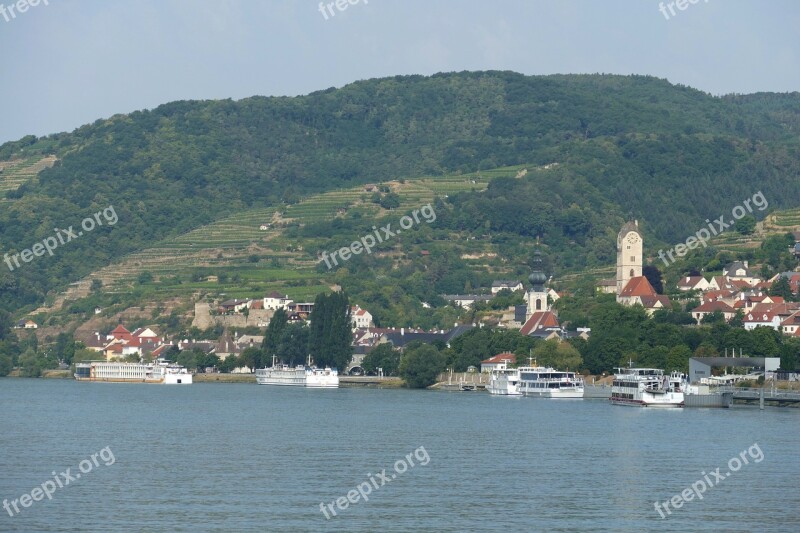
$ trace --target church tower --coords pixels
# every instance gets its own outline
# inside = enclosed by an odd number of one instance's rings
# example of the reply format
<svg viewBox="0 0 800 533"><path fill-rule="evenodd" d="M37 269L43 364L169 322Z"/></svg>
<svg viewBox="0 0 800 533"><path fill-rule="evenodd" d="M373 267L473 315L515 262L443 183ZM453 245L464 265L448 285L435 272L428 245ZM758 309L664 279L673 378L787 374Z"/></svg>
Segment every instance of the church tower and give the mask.
<svg viewBox="0 0 800 533"><path fill-rule="evenodd" d="M642 276L643 252L643 240L642 235L639 230L638 220L633 220L626 223L619 232L617 239L617 271L616 276L617 288L616 292L618 299L623 290L632 277Z"/></svg>
<svg viewBox="0 0 800 533"><path fill-rule="evenodd" d="M549 306L547 300L547 290L544 285L547 281L547 276L542 270L542 265L541 252L537 249L534 253L534 270L528 278L532 286L528 291L525 298L527 303L526 322L536 312L549 310Z"/></svg>

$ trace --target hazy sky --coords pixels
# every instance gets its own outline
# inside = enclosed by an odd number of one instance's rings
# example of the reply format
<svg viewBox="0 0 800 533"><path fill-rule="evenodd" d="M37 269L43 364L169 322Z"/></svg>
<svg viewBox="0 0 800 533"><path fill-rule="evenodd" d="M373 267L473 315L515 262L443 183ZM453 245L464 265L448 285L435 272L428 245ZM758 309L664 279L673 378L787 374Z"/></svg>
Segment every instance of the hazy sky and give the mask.
<svg viewBox="0 0 800 533"><path fill-rule="evenodd" d="M75 128L113 114L153 108L170 100L240 98L256 95L296 95L373 77L469 70L512 70L527 74L574 73L650 74L716 94L800 90L800 0L681 0L687 9L660 12L658 0L355 0L341 12L334 3L323 17L315 0L46 0L22 13L8 13L12 0L0 1L0 143L29 134L43 135Z"/></svg>

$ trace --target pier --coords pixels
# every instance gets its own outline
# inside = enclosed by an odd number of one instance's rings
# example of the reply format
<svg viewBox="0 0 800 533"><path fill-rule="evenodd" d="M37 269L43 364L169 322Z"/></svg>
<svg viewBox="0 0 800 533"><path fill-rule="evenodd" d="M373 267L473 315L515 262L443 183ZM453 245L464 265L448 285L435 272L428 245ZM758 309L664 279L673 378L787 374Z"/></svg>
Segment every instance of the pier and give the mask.
<svg viewBox="0 0 800 533"><path fill-rule="evenodd" d="M757 401L762 408L766 404L783 407L793 405L800 404L800 393L781 390L769 389L762 388L760 389L735 389L733 393L733 399L734 403L743 404L751 404Z"/></svg>

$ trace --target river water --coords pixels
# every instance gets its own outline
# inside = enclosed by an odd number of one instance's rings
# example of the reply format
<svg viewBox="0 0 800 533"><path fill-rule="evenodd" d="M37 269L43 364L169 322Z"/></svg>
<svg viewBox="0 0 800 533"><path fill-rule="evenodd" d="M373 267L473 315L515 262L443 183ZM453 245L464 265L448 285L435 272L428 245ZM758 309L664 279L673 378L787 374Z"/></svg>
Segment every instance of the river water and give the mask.
<svg viewBox="0 0 800 533"><path fill-rule="evenodd" d="M800 531L797 509L800 502L800 410L772 408L650 410L610 405L605 401L493 397L488 394L366 389L312 390L239 384L196 384L189 386L89 383L0 378L0 495L10 509L0 509L0 531L350 531L654 531ZM680 507L662 505L673 497Z"/></svg>

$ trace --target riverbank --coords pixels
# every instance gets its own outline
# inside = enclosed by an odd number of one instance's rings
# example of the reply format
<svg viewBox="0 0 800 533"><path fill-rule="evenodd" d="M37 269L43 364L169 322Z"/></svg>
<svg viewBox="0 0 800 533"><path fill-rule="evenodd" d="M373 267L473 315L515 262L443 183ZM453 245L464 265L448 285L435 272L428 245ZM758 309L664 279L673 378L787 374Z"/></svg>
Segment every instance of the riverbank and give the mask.
<svg viewBox="0 0 800 533"><path fill-rule="evenodd" d="M339 376L340 387L363 387L386 388L399 388L403 386L403 382L400 378L394 377L349 376ZM256 383L256 379L255 374L207 374L199 373L194 375L194 383Z"/></svg>
<svg viewBox="0 0 800 533"><path fill-rule="evenodd" d="M193 375L193 383L256 383L256 378L255 374L236 374L214 373L198 373Z"/></svg>

